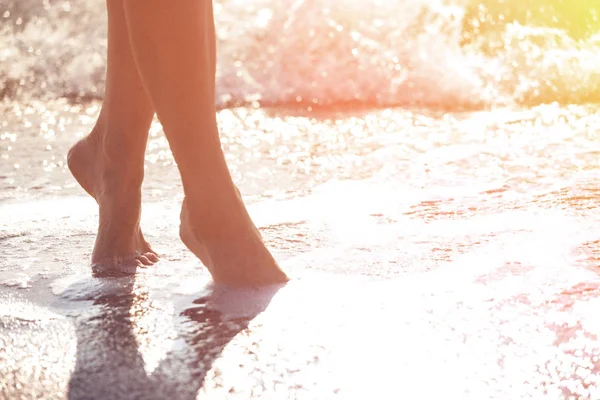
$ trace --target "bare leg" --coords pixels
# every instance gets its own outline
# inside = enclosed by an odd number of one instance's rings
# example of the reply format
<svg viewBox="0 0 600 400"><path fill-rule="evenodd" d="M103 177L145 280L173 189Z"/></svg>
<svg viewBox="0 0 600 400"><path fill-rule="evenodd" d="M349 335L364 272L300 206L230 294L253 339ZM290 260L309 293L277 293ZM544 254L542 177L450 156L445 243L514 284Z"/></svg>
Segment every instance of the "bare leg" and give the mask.
<svg viewBox="0 0 600 400"><path fill-rule="evenodd" d="M141 211L141 188L143 177L144 156L148 132L154 113L153 107L146 94L137 70L130 47L122 0L107 0L108 18L108 61L105 99L97 123L90 134L73 146L68 155L68 165L73 175L85 190L96 199L99 205L99 228L92 256L93 272L100 275L113 275L133 272L137 266L149 265L157 261L157 257L143 237L139 224Z"/></svg>
<svg viewBox="0 0 600 400"><path fill-rule="evenodd" d="M233 184L221 147L216 119L215 98L215 32L211 0L180 0L172 2L161 0L124 0L131 45L142 80L164 129L181 174L186 197L182 211L182 239L208 268L215 281L237 285L267 284L287 281L287 277L280 269L262 240Z"/></svg>

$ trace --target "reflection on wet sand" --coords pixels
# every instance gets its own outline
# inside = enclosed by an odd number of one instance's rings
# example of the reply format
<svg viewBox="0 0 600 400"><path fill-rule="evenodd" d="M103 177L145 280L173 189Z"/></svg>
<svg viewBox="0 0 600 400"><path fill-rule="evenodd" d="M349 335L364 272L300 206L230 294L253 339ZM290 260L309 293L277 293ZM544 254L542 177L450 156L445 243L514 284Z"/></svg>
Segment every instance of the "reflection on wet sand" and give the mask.
<svg viewBox="0 0 600 400"><path fill-rule="evenodd" d="M247 307L248 298L239 296L235 290L219 287L210 289L207 295L196 299L193 305L174 317L175 334L162 337L160 330L169 324L164 318L170 318L169 313L159 307L155 307L149 299L148 292L132 278L127 278L114 290L101 294L94 302L89 312L77 318L76 326L77 344L76 365L70 379L68 399L195 399L204 382L206 375L227 344L237 335L248 327L249 322L267 307L272 297L279 288L273 286L258 290L251 308ZM227 315L214 308L215 303L225 303L228 308ZM170 348L163 348L164 342L172 344Z"/></svg>
<svg viewBox="0 0 600 400"><path fill-rule="evenodd" d="M166 256L151 272L138 274L136 282L91 279L87 263L96 228L96 204L89 198L67 198L81 194L61 164L69 144L92 123L98 109L65 110L47 103L48 113L33 108L7 113L7 129L1 135L0 194L0 286L0 398L62 398L68 383L70 398L252 398L390 398L389 394L404 398L599 398L600 366L600 326L595 315L600 304L598 220L600 207L598 168L600 117L597 107L547 105L531 109L433 115L413 110L378 110L325 117L246 109L224 110L219 114L223 143L237 181L252 201L252 213L286 270L301 277L313 271L318 277L281 289L264 314L256 309L238 320L214 305L224 294L214 292L183 312L207 275L180 243L177 227L180 199L177 171L159 126L153 125L146 161L147 177L144 230ZM75 307L79 314L73 320L62 316ZM23 323L20 308L36 317ZM41 320L39 310L47 310L51 321Z"/></svg>

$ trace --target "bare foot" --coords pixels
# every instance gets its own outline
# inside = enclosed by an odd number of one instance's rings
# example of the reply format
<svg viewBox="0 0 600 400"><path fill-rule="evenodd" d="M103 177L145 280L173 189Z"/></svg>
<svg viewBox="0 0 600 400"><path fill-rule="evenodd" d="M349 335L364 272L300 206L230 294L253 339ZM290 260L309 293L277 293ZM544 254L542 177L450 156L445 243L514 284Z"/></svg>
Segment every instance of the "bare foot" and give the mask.
<svg viewBox="0 0 600 400"><path fill-rule="evenodd" d="M153 264L158 261L158 257L144 238L139 225L141 210L141 181L143 177L143 171L132 173L125 167L108 161L105 153L101 147L101 139L96 127L92 133L75 144L68 153L68 167L79 184L99 203L99 228L92 256L92 271L97 276L117 276L135 273L136 268Z"/></svg>
<svg viewBox="0 0 600 400"><path fill-rule="evenodd" d="M180 236L185 245L197 256L208 269L215 282L239 286L267 285L287 282L289 279L279 267L264 243L260 234L248 215L238 190L238 195L231 207L224 207L212 208L216 211L204 217L191 217L191 207L201 207L201 205L192 205L187 198L183 201L181 216Z"/></svg>

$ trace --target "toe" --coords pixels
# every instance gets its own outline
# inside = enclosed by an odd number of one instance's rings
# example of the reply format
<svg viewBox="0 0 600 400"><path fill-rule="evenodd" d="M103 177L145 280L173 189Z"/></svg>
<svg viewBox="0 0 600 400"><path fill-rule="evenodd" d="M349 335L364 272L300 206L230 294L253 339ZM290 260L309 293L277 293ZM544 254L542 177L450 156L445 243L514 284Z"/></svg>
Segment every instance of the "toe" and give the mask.
<svg viewBox="0 0 600 400"><path fill-rule="evenodd" d="M146 257L148 254L152 254L156 257L158 257L158 253L151 248L150 244L146 243L146 244L142 249L141 253L143 253Z"/></svg>
<svg viewBox="0 0 600 400"><path fill-rule="evenodd" d="M146 253L152 253L156 255L156 253L151 247L150 242L146 241L141 231L139 233L137 245L137 249L146 256Z"/></svg>
<svg viewBox="0 0 600 400"><path fill-rule="evenodd" d="M149 258L145 256L147 255L140 255L136 257L136 260L140 262L145 266L149 266L153 264L153 262L148 259Z"/></svg>
<svg viewBox="0 0 600 400"><path fill-rule="evenodd" d="M145 257L153 263L155 263L159 261L159 257L155 252L151 251L144 254Z"/></svg>

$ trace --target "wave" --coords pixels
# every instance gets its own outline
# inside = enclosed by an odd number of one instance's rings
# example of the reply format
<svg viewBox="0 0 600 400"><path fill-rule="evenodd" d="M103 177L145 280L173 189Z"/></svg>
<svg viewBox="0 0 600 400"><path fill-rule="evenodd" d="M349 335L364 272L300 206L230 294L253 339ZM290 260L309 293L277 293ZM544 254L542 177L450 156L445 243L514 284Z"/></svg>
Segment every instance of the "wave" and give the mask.
<svg viewBox="0 0 600 400"><path fill-rule="evenodd" d="M218 42L218 57L216 102L221 108L258 102L262 105L300 105L314 107L343 105L392 106L420 106L439 109L478 109L508 104L573 103L595 103L600 101L600 34L574 35L570 26L543 26L534 21L496 16L501 23L490 24L492 11L482 14L485 4L440 0L416 0L401 2L373 0L222 0L214 3ZM70 1L6 0L9 4L0 19L0 98L21 101L67 97L76 99L103 98L106 58L106 15L103 2L88 0Z"/></svg>

